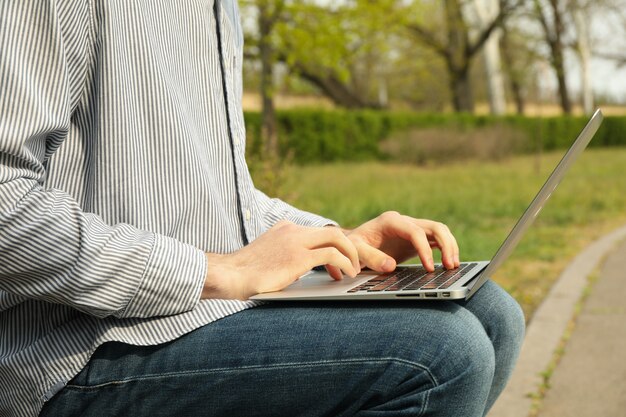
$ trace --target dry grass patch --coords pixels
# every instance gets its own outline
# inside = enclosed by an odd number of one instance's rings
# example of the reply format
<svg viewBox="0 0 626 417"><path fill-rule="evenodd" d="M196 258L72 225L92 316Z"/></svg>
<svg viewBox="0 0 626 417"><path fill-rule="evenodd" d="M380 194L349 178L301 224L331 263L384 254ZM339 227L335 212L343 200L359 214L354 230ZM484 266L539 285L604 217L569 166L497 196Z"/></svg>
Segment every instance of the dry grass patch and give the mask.
<svg viewBox="0 0 626 417"><path fill-rule="evenodd" d="M472 159L489 160L500 160L513 154L520 149L526 138L523 133L503 124L479 128L467 129L446 129L436 128L414 129L394 134L380 144L381 152L395 161L419 165L424 165L430 163L438 163Z"/></svg>

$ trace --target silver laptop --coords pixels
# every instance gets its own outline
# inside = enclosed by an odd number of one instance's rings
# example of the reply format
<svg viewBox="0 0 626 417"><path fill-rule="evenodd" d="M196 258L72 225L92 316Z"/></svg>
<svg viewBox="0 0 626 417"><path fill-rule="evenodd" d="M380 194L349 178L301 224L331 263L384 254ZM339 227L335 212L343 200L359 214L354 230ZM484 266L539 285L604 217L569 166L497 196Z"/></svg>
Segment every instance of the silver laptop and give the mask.
<svg viewBox="0 0 626 417"><path fill-rule="evenodd" d="M345 278L339 281L332 280L326 272L312 271L281 291L260 294L250 298L260 300L359 300L372 299L437 300L470 299L508 257L541 210L572 164L588 144L598 129L603 119L601 111L597 110L540 190L496 253L491 261L463 262L458 269L445 270L442 265L436 265L435 272L428 272L420 265L401 265L392 273L382 274L372 271L364 271L355 278Z"/></svg>

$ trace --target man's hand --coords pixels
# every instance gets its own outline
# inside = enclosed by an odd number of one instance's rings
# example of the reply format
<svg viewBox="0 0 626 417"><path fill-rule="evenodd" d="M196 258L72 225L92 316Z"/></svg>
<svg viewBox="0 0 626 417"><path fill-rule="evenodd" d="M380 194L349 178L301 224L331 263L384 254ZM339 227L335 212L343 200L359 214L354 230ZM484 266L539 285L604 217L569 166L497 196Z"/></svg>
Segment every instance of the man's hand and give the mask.
<svg viewBox="0 0 626 417"><path fill-rule="evenodd" d="M425 268L431 272L434 268L433 253L432 248L440 248L442 255L442 263L448 270L459 266L459 249L456 240L446 225L435 221L421 219L417 219L394 212L386 212L374 219L367 222L353 230L345 232L357 249L361 266L366 266L378 272L392 272L398 263L410 258L417 254ZM342 273L334 266L329 264L326 269L333 278L338 279Z"/></svg>
<svg viewBox="0 0 626 417"><path fill-rule="evenodd" d="M360 271L358 253L354 245L339 228L324 228L304 227L285 221L281 221L247 246L233 253L224 255L214 254L207 254L208 270L201 298L240 299L244 300L255 294L280 290L289 285L315 266L324 265L334 268L336 279L341 279L341 271L354 278Z"/></svg>

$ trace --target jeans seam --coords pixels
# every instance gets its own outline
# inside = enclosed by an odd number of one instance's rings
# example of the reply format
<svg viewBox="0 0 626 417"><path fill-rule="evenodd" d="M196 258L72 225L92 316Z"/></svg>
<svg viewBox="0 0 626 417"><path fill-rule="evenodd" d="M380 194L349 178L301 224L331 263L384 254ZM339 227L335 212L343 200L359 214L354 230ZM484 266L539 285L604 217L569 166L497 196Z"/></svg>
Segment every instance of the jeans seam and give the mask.
<svg viewBox="0 0 626 417"><path fill-rule="evenodd" d="M429 401L429 397L431 392L431 390L427 390L425 393L425 398L421 409L418 417L422 417L427 409ZM433 388L435 387L434 385Z"/></svg>
<svg viewBox="0 0 626 417"><path fill-rule="evenodd" d="M84 391L94 390L108 386L122 385L130 382L154 379L184 375L198 375L225 372L231 372L243 370L289 368L322 366L342 364L377 363L383 363L390 362L403 364L420 370L426 373L433 387L440 385L436 378L428 367L419 363L397 358L390 357L387 358L353 359L341 360L333 360L302 362L290 362L277 364L228 367L209 369L160 373L145 375L138 377L130 377L122 379L89 386L68 384L66 388Z"/></svg>

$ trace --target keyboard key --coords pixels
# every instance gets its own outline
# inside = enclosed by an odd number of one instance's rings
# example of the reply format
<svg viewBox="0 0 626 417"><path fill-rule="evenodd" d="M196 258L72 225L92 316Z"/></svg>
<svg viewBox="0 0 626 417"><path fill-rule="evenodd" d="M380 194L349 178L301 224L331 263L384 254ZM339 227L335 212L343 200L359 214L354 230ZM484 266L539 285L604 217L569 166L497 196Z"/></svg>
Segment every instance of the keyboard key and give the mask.
<svg viewBox="0 0 626 417"><path fill-rule="evenodd" d="M470 264L469 264L461 271L455 276L441 285L439 288L444 289L448 288L451 286L461 278L471 271L477 264L476 263L472 263Z"/></svg>
<svg viewBox="0 0 626 417"><path fill-rule="evenodd" d="M378 275L363 283L349 290L348 293L361 292L400 291L409 290L445 288L451 285L468 271L477 264L469 264L463 263L461 267L453 270L447 270L441 266L436 267L434 272L428 272L422 267L398 267L393 273Z"/></svg>

